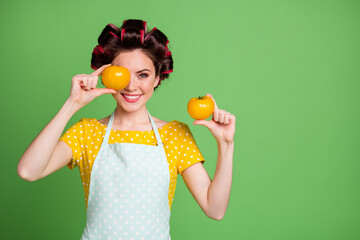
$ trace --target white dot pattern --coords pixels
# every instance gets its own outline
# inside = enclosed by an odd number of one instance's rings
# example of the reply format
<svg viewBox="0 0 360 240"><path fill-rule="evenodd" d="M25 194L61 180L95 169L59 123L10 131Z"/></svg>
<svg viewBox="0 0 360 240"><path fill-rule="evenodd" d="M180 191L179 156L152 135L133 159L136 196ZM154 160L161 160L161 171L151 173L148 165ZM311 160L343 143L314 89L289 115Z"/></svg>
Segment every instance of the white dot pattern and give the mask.
<svg viewBox="0 0 360 240"><path fill-rule="evenodd" d="M59 140L66 142L72 150L72 160L67 166L71 169L78 167L84 191L86 209L88 204L89 187L93 164L99 151L104 138L107 127L95 118L82 118L79 122L70 127ZM174 120L158 129L164 146L170 174L170 183L168 196L170 210L173 201L176 187L178 174L186 169L196 163L205 161L196 144L189 144L195 141L187 124ZM128 143L143 144L155 146L156 142L154 131L141 131L119 130L111 129L109 144L120 143Z"/></svg>
<svg viewBox="0 0 360 240"><path fill-rule="evenodd" d="M85 229L81 239L170 239L169 230L170 211L169 207L168 194L170 175L165 153L162 143L158 146L126 143L108 144L108 137L106 132L104 141L93 166L91 177L87 213L87 221ZM154 131L158 133L155 124L153 124Z"/></svg>

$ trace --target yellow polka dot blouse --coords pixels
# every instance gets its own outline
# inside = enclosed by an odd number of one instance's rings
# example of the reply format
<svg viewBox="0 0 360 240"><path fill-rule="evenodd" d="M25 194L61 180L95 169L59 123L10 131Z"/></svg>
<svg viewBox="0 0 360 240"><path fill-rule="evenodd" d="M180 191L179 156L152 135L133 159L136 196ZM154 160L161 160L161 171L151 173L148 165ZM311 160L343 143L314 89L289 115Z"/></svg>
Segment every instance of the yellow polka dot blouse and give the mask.
<svg viewBox="0 0 360 240"><path fill-rule="evenodd" d="M96 119L92 118L83 118L72 126L61 136L60 140L68 144L72 150L73 157L68 166L71 170L76 166L78 166L84 190L86 207L87 209L91 173L92 167L101 145L106 131L106 126L101 123ZM171 209L172 202L174 197L177 179L177 175L187 168L195 163L200 162L204 163L203 156L198 148L191 132L187 125L181 122L175 120L168 123L164 126L158 129L160 135L163 143L168 163L170 175L170 181L168 198L169 202L169 208ZM154 131L144 131L114 130L112 128L109 139L109 144L118 143L131 143L152 145L156 145L156 139Z"/></svg>

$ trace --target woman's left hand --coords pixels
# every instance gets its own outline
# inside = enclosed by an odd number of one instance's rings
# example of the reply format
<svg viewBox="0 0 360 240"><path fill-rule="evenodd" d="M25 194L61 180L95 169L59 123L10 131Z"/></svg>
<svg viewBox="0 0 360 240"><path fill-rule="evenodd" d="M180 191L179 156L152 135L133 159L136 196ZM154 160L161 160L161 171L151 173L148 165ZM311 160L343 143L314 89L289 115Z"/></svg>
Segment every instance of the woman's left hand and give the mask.
<svg viewBox="0 0 360 240"><path fill-rule="evenodd" d="M212 118L210 121L204 120L195 120L193 124L196 125L202 125L206 127L210 130L212 134L215 138L217 142L225 142L229 143L233 142L234 135L235 131L235 121L236 119L234 115L222 109L219 109L214 99L211 94L207 94L206 96L210 97L214 100L215 107Z"/></svg>

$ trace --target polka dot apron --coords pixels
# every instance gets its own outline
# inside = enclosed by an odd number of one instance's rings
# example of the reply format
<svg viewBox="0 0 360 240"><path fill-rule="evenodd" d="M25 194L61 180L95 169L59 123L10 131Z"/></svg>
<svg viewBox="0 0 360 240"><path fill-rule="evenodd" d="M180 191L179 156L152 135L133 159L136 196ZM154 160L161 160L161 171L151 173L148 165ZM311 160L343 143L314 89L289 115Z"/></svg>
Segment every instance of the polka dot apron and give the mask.
<svg viewBox="0 0 360 240"><path fill-rule="evenodd" d="M151 116L148 111L149 118L156 137L157 145L149 145L129 143L122 143L108 144L115 111L111 116L108 124L103 142L93 165L90 182L86 225L81 240L114 239L143 239L170 240L170 228L169 224L170 216L170 212L168 198L170 175L167 161L165 153L158 130Z"/></svg>

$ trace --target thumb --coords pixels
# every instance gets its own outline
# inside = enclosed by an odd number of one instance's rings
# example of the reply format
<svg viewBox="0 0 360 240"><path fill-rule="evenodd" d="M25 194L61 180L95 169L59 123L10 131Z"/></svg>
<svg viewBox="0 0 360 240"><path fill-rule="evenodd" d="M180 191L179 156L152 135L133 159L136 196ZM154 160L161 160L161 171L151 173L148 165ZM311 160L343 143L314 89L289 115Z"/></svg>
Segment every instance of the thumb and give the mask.
<svg viewBox="0 0 360 240"><path fill-rule="evenodd" d="M97 89L93 89L96 96L96 97L100 96L104 94L116 94L116 91L114 89L104 88L95 88Z"/></svg>
<svg viewBox="0 0 360 240"><path fill-rule="evenodd" d="M195 125L201 125L206 127L210 129L210 122L206 120L196 120L192 123Z"/></svg>

